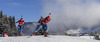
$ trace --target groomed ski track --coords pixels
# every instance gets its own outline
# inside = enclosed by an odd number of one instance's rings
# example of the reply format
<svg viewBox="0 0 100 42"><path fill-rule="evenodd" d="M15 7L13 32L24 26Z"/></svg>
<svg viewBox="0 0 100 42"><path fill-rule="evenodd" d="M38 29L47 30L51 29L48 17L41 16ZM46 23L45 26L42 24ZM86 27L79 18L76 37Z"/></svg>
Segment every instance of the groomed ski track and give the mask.
<svg viewBox="0 0 100 42"><path fill-rule="evenodd" d="M100 40L94 40L92 36L80 36L79 38L78 36L50 35L48 37L44 37L44 36L32 36L32 37L29 37L29 36L18 36L18 37L0 37L0 42L100 42ZM29 37L29 38L28 38Z"/></svg>

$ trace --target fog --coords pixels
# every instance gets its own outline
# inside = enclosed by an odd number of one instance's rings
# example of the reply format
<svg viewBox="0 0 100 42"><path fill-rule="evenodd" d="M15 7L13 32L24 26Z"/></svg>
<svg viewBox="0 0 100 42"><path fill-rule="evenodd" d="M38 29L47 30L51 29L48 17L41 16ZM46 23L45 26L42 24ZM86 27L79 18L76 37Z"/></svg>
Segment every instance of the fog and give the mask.
<svg viewBox="0 0 100 42"><path fill-rule="evenodd" d="M43 13L42 13L45 18L48 14L49 13L51 12L52 13L51 17L51 21L48 23L49 31L50 32L55 32L53 33L58 32L60 32L58 33L63 32L67 29L72 27L73 25L73 27L77 26L83 28L83 27L87 28L91 28L95 26L100 24L100 2L99 2L96 0L45 0L43 1L44 5L43 3L44 7L43 8Z"/></svg>

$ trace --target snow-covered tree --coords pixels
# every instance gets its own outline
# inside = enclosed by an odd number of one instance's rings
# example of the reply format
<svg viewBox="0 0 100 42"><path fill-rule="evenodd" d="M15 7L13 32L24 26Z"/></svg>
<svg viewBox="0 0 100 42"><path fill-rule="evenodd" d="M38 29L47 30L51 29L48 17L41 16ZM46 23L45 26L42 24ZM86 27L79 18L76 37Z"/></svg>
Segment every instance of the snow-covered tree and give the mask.
<svg viewBox="0 0 100 42"><path fill-rule="evenodd" d="M15 17L10 17L12 16L8 17L7 15L3 15L3 12L1 10L0 15L0 34L2 34L6 33L11 36L14 35L15 35L16 31L15 32L16 27L15 22Z"/></svg>

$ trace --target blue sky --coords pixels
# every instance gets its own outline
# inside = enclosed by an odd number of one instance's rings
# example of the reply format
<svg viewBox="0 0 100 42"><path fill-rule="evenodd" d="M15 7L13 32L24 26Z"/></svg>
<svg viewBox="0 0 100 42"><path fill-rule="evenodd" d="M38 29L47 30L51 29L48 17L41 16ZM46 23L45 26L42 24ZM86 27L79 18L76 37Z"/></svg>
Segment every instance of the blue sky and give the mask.
<svg viewBox="0 0 100 42"><path fill-rule="evenodd" d="M47 5L49 2L50 4L55 4L55 0L0 0L0 10L3 10L3 13L8 15L8 16L15 16L16 17L16 22L18 19L20 19L21 15L23 15L23 17L26 22L31 22L31 21L38 21L41 15L42 17L43 9L45 6L44 6L44 2L47 2ZM95 0L100 3L100 0ZM86 0L83 0L83 2L86 2ZM54 10L54 8L50 8ZM47 10L49 10L49 8ZM43 2L43 1L45 1Z"/></svg>
<svg viewBox="0 0 100 42"><path fill-rule="evenodd" d="M39 20L40 16L42 16L43 4L42 0L0 0L0 10L3 10L4 15L7 14L9 16L15 16L16 17L16 21L21 18L21 15L23 15L23 17L26 22L37 21Z"/></svg>

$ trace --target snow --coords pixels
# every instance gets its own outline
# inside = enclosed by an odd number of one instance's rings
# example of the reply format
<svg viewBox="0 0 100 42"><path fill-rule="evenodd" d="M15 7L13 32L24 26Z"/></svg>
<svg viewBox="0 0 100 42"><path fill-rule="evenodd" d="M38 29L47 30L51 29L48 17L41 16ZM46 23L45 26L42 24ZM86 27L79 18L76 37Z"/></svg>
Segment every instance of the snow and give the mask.
<svg viewBox="0 0 100 42"><path fill-rule="evenodd" d="M100 42L99 40L94 40L92 36L91 37L89 36L83 36L79 37L75 36L77 37L73 36L69 36L59 35L49 35L48 37L38 36L33 36L29 38L28 37L30 36L26 36L12 37L0 37L0 42Z"/></svg>
<svg viewBox="0 0 100 42"><path fill-rule="evenodd" d="M77 34L81 33L82 30L80 29L73 29L69 30L65 33L70 34Z"/></svg>

